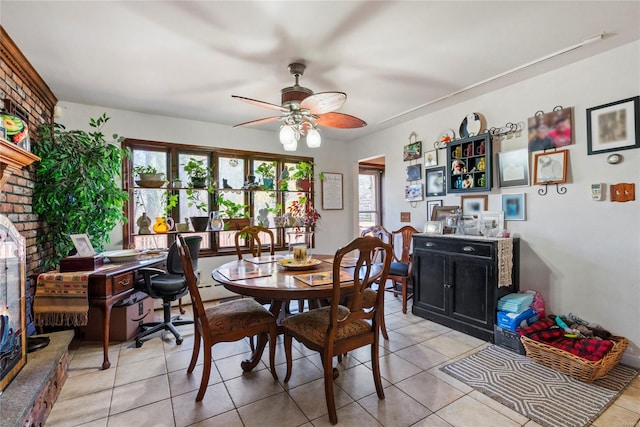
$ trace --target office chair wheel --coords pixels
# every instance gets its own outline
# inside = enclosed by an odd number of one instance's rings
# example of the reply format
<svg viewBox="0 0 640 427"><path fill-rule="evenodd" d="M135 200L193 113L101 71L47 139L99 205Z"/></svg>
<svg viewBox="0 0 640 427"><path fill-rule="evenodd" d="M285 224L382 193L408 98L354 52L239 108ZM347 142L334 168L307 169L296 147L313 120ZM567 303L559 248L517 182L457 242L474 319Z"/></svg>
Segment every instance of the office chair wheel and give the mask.
<svg viewBox="0 0 640 427"><path fill-rule="evenodd" d="M136 348L138 348L142 347L143 343L141 340L136 340L135 345Z"/></svg>

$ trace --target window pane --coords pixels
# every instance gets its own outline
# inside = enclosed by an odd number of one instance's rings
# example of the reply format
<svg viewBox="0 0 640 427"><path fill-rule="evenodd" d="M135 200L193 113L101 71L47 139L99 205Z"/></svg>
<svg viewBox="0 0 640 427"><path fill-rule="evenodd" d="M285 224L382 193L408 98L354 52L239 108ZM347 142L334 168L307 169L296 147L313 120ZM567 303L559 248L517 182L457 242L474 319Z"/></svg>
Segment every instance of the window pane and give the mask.
<svg viewBox="0 0 640 427"><path fill-rule="evenodd" d="M373 175L368 175L359 174L359 211L375 211L377 206L376 177Z"/></svg>
<svg viewBox="0 0 640 427"><path fill-rule="evenodd" d="M233 157L219 157L218 166L218 189L226 188L241 189L246 181L245 165L244 160Z"/></svg>
<svg viewBox="0 0 640 427"><path fill-rule="evenodd" d="M165 178L167 178L167 154L163 151L133 150L132 160L133 162L133 167L143 167L147 166L154 167L158 173L163 173ZM138 179L135 175L133 179Z"/></svg>

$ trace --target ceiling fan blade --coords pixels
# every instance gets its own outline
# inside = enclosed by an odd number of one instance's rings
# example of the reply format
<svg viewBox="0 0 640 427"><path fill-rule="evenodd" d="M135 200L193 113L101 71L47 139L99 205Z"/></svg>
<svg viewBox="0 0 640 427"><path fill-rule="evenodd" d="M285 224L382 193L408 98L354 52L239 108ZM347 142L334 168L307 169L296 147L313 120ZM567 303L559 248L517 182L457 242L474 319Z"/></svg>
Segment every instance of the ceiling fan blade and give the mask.
<svg viewBox="0 0 640 427"><path fill-rule="evenodd" d="M282 106L266 102L253 99L240 96L232 95L232 98L235 98L251 104L257 106L274 110L277 110L283 112L290 112L289 108L283 107Z"/></svg>
<svg viewBox="0 0 640 427"><path fill-rule="evenodd" d="M349 128L359 128L367 126L366 122L354 116L352 116L347 114L331 112L319 115L317 120L315 121L317 125L328 127L348 129Z"/></svg>
<svg viewBox="0 0 640 427"><path fill-rule="evenodd" d="M311 113L315 115L328 113L338 109L345 103L347 96L344 92L322 92L306 97L300 104L300 108L305 109L309 109Z"/></svg>
<svg viewBox="0 0 640 427"><path fill-rule="evenodd" d="M233 127L250 126L268 123L280 120L282 116L272 116L274 117L269 117L255 120L238 124L233 126Z"/></svg>

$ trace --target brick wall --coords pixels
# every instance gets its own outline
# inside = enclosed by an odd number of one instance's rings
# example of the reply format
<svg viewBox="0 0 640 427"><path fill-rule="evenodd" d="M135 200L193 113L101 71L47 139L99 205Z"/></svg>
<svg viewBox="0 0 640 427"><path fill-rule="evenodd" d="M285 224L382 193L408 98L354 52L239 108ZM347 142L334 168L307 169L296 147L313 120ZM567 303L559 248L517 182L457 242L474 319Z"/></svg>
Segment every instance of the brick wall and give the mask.
<svg viewBox="0 0 640 427"><path fill-rule="evenodd" d="M2 27L0 27L0 101L6 107L17 107L23 112L29 127L33 145L35 128L42 123L53 121L53 109L57 102L57 99L46 84L27 60ZM32 211L32 198L35 176L35 163L16 174L12 175L0 194L0 212L8 217L26 240L27 258L26 272L28 280L26 285L27 307L27 322L31 314L31 301L35 290L33 277L43 271L44 261L53 254L51 243L38 244L37 241L45 226Z"/></svg>

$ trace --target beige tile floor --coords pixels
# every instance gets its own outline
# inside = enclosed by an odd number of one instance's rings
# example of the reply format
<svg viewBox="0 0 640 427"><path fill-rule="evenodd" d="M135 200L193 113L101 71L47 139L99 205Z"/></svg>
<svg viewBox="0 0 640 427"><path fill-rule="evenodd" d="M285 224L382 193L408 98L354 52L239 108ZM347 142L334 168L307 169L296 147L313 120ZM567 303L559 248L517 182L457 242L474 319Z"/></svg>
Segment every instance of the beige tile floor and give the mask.
<svg viewBox="0 0 640 427"><path fill-rule="evenodd" d="M321 364L318 355L298 345L294 349L293 373L288 385L282 382L285 372L282 338L278 342L276 363L279 380L275 382L268 371L266 356L254 371L243 375L239 362L250 354L248 341L214 345L212 373L204 400L196 404L195 397L200 380L202 361L191 376L186 374L193 343L192 326L182 326L184 344L177 346L171 334L155 335L137 349L133 342L112 343L110 349L111 369L99 370L102 360L101 343L74 341L70 356L69 376L45 426L133 427L138 426L245 426L250 427L329 426L324 396ZM390 340L381 342L380 361L386 400L378 400L372 378L369 351L364 349L350 353L339 366L340 375L334 387L340 426L413 426L418 427L539 426L534 422L441 372L439 367L486 347L488 343L410 314L402 315L399 300L390 295L386 299L386 319ZM640 377L592 424L597 427L640 427Z"/></svg>

